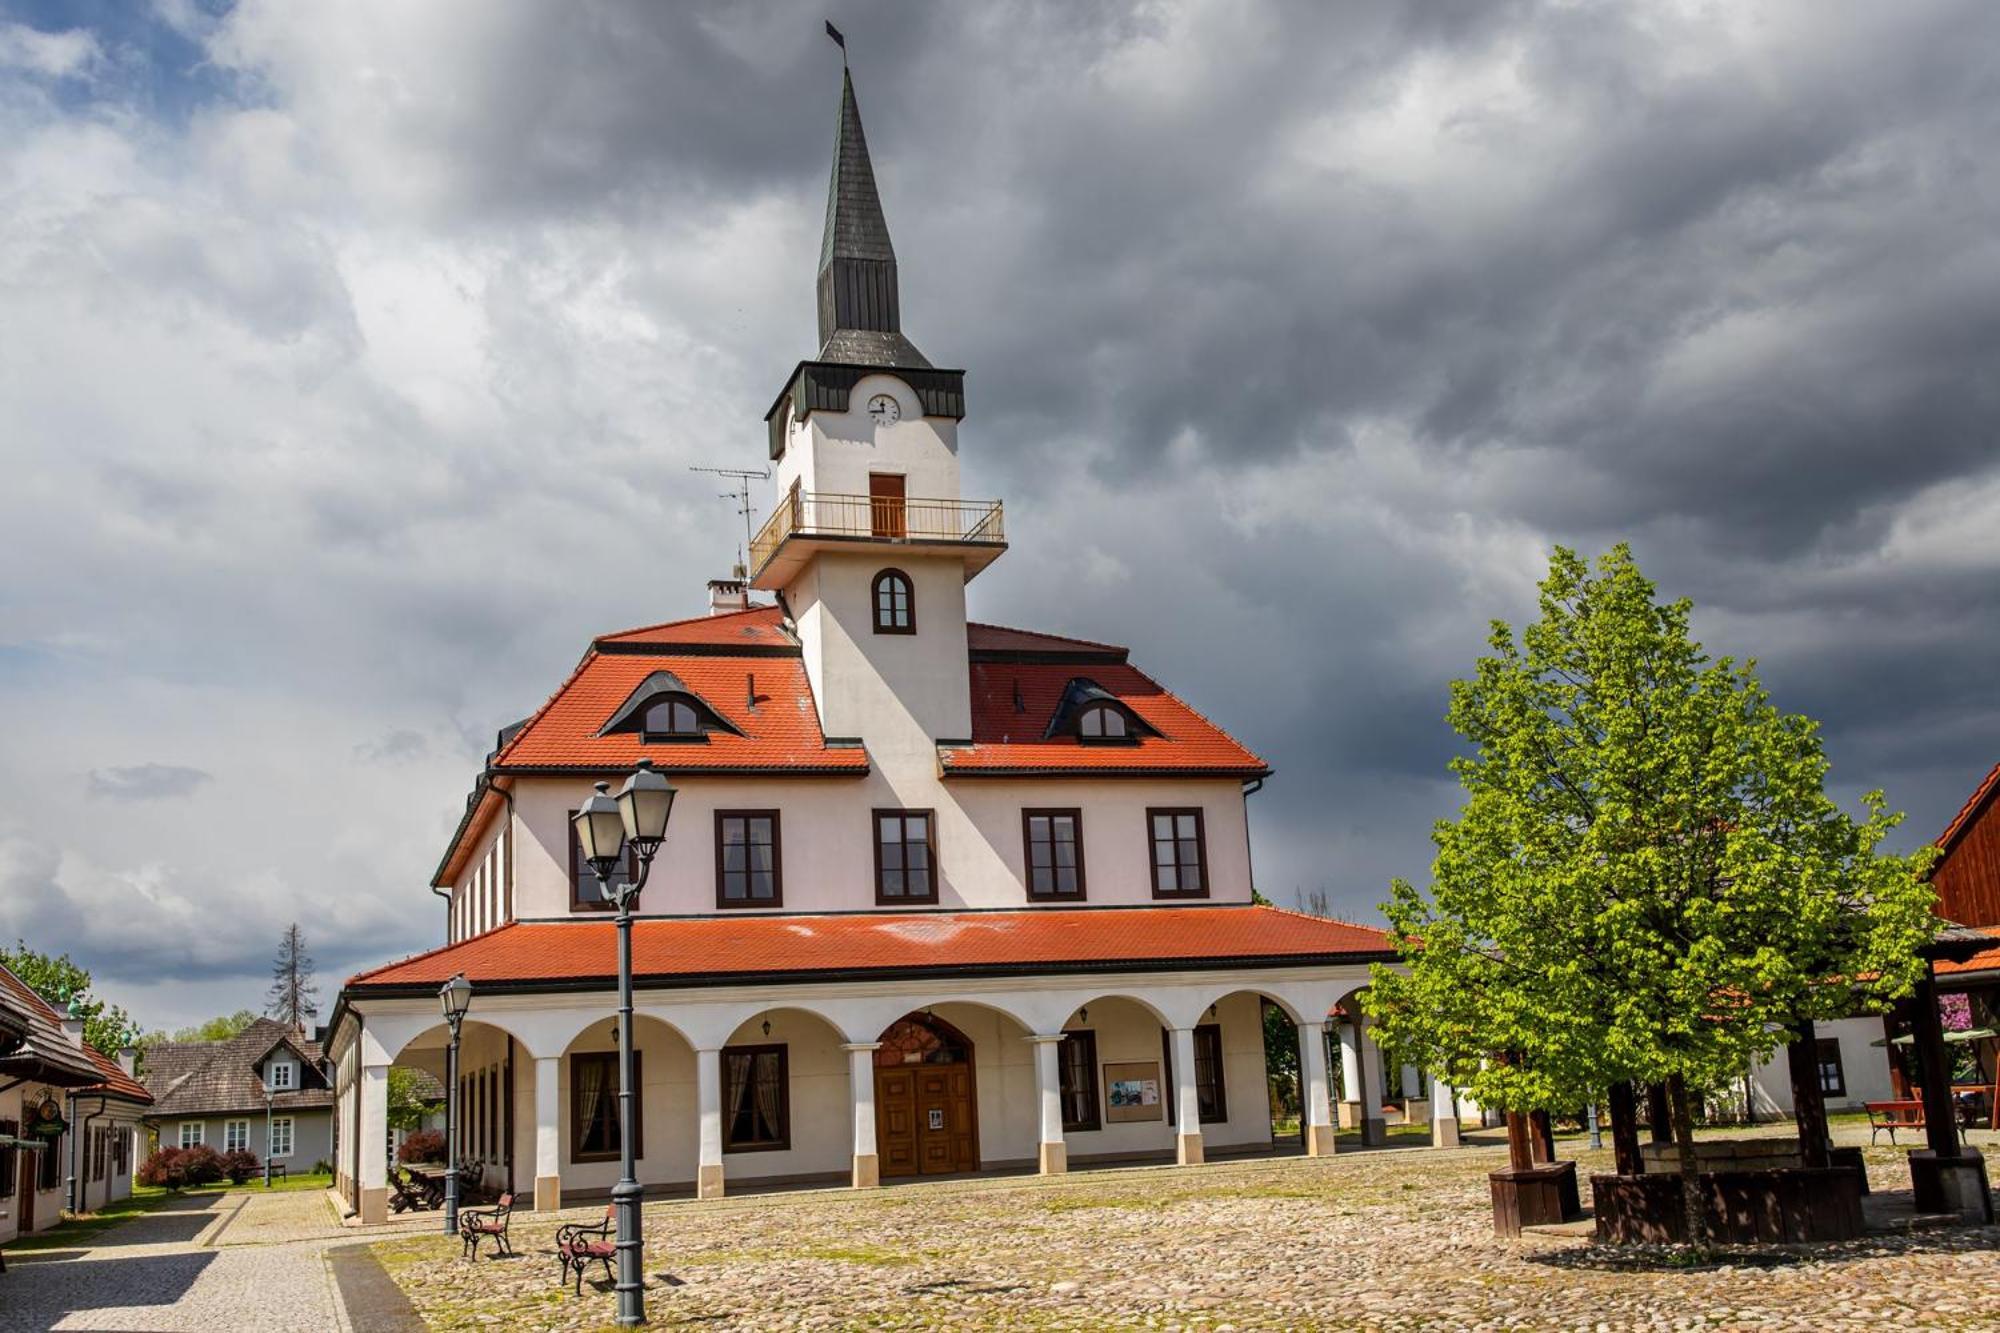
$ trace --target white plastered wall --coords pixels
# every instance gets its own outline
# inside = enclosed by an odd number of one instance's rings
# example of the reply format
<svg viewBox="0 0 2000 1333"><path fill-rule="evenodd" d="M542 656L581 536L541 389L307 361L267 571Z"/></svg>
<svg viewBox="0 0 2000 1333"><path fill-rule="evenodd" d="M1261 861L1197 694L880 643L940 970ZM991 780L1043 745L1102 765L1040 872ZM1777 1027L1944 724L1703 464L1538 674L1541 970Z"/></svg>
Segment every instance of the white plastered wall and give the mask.
<svg viewBox="0 0 2000 1333"><path fill-rule="evenodd" d="M1818 1023L1815 1030L1818 1038L1838 1040L1846 1092L1842 1095L1827 1094L1824 1102L1829 1110L1859 1110L1864 1102L1890 1100L1894 1097L1886 1046L1874 1044L1884 1039L1884 1026L1880 1016L1865 1016ZM1780 1047L1770 1060L1753 1065L1750 1081L1757 1115L1789 1115L1794 1111L1786 1049Z"/></svg>

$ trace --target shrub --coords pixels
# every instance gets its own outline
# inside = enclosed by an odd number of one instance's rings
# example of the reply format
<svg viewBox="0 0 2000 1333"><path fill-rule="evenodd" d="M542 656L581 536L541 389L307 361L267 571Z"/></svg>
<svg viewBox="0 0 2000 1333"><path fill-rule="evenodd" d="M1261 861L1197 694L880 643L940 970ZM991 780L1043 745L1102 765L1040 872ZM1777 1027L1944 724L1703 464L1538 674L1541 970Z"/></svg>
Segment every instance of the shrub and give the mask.
<svg viewBox="0 0 2000 1333"><path fill-rule="evenodd" d="M252 1176L260 1172L261 1166L257 1157L246 1150L239 1149L226 1152L221 1159L221 1168L232 1185L242 1185Z"/></svg>
<svg viewBox="0 0 2000 1333"><path fill-rule="evenodd" d="M195 1185L213 1183L221 1180L224 1175L223 1159L214 1149L205 1145L198 1145L182 1150L177 1164L186 1185Z"/></svg>
<svg viewBox="0 0 2000 1333"><path fill-rule="evenodd" d="M180 1148L163 1147L152 1151L140 1166L136 1176L137 1183L151 1187L165 1187L178 1189L183 1182L179 1170Z"/></svg>
<svg viewBox="0 0 2000 1333"><path fill-rule="evenodd" d="M316 1175L333 1175L333 1167L331 1162L323 1158L318 1160L313 1164L312 1173Z"/></svg>
<svg viewBox="0 0 2000 1333"><path fill-rule="evenodd" d="M444 1136L440 1130L420 1130L407 1135L398 1152L398 1162L404 1164L419 1162L442 1162L445 1152Z"/></svg>

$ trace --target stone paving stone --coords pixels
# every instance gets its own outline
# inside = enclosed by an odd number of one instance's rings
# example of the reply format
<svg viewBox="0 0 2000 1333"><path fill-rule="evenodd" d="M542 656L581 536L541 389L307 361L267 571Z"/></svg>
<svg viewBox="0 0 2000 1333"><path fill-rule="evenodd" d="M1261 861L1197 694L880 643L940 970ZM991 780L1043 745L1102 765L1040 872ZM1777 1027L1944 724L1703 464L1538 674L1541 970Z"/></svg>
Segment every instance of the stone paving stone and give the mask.
<svg viewBox="0 0 2000 1333"><path fill-rule="evenodd" d="M1951 1328L1992 1327L2000 1304L2000 1229L1929 1232L1807 1251L1745 1254L1696 1272L1569 1238L1504 1241L1492 1235L1485 1173L1504 1160L1494 1149L1436 1152L1416 1149L1317 1160L1285 1159L1077 1174L1055 1182L1016 1178L659 1204L646 1210L648 1299L655 1321L753 1329L923 1328L1255 1330L1308 1328L1665 1330ZM556 1285L551 1240L557 1222L597 1217L600 1206L515 1218L517 1260L466 1262L443 1237L411 1236L377 1243L375 1250L433 1328L594 1329L609 1323L615 1305L607 1283L586 1279L581 1300ZM1906 1188L1907 1167L1885 1147L1870 1158L1877 1188ZM1608 1170L1608 1153L1582 1154L1583 1170Z"/></svg>

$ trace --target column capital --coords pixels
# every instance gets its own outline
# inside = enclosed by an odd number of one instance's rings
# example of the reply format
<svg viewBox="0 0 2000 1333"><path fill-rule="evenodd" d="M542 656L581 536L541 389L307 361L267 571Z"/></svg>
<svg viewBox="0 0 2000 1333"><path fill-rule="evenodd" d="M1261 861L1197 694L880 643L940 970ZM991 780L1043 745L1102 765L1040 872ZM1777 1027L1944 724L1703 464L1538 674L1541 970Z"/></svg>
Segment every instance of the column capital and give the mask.
<svg viewBox="0 0 2000 1333"><path fill-rule="evenodd" d="M842 1043L839 1048L848 1053L872 1052L880 1049L883 1043L879 1042L856 1042Z"/></svg>
<svg viewBox="0 0 2000 1333"><path fill-rule="evenodd" d="M1058 1043L1066 1037L1067 1033L1061 1032L1054 1033L1029 1033L1022 1039L1032 1044L1045 1045Z"/></svg>
<svg viewBox="0 0 2000 1333"><path fill-rule="evenodd" d="M1296 1020L1296 1025L1302 1032L1318 1030L1323 1031L1332 1020L1328 1017L1321 1017Z"/></svg>

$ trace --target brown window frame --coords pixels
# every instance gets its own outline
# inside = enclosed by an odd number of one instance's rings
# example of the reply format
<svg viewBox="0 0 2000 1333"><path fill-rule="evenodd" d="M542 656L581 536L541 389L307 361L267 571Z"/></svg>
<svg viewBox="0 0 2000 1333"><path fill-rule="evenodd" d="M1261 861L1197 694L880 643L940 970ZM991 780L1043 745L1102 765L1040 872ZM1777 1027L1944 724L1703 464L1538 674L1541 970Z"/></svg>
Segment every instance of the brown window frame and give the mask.
<svg viewBox="0 0 2000 1333"><path fill-rule="evenodd" d="M936 904L939 900L939 868L937 848L937 820L934 808L899 809L877 808L872 811L871 825L873 844L876 902L880 907L907 904ZM908 861L907 850L911 843L907 835L907 819L920 816L926 821L926 836L924 842L928 859L929 893L922 896L908 892ZM900 845L904 848L905 891L897 894L888 894L885 887L882 832L884 820L905 821Z"/></svg>
<svg viewBox="0 0 2000 1333"><path fill-rule="evenodd" d="M1210 897L1210 881L1206 857L1205 819L1203 807L1148 807L1146 811L1147 857L1154 899L1206 898ZM1160 864L1157 858L1159 840L1155 832L1155 820L1160 817L1178 818L1191 815L1195 821L1195 868L1200 880L1200 888L1193 890L1178 887L1184 867L1179 855L1180 838L1177 826L1172 841L1175 851L1176 888L1162 889L1160 878Z"/></svg>
<svg viewBox="0 0 2000 1333"><path fill-rule="evenodd" d="M584 1124L579 1103L581 1084L576 1074L579 1061L608 1062L607 1097L611 1105L611 1123L615 1126L617 1122L619 1052L582 1051L571 1053L569 1070L570 1156L572 1163L616 1162L621 1156L620 1148L615 1146L608 1151L585 1151L583 1147ZM634 1083L632 1113L635 1160L643 1159L643 1052L636 1050L632 1052Z"/></svg>
<svg viewBox="0 0 2000 1333"><path fill-rule="evenodd" d="M595 881L595 872L581 860L580 846L574 825L575 809L566 810L565 820L569 852L570 910L575 911L599 912L616 910L615 904L607 898L593 900L585 899L580 892L582 876L588 875ZM625 868L629 879L636 880L639 866L635 850L628 844L625 850ZM641 910L642 892L633 896L631 907L634 912Z"/></svg>
<svg viewBox="0 0 2000 1333"><path fill-rule="evenodd" d="M12 1147L0 1148L0 1200L13 1201L18 1185L18 1165L22 1150ZM0 1118L0 1137L15 1138L20 1137L20 1126L17 1120Z"/></svg>
<svg viewBox="0 0 2000 1333"><path fill-rule="evenodd" d="M1195 1056L1195 1072L1200 1124L1224 1123L1228 1120L1226 1082L1223 1071L1223 1053L1220 1023L1197 1024L1192 1031ZM1166 1086L1167 1119L1170 1126L1178 1123L1178 1084L1174 1074L1172 1030L1162 1027L1162 1065ZM1202 1102L1202 1047L1204 1042L1212 1042L1214 1047L1212 1067L1212 1100Z"/></svg>
<svg viewBox="0 0 2000 1333"><path fill-rule="evenodd" d="M721 1049L719 1079L722 1086L723 1104L722 1122L723 1148L724 1153L745 1153L789 1150L792 1145L790 1104L789 1047L784 1043L762 1043L758 1044L726 1046ZM734 1107L729 1078L730 1056L751 1056L751 1077L755 1077L756 1057L775 1053L777 1058L777 1077L780 1091L778 1112L780 1135L775 1141L738 1144L733 1139Z"/></svg>
<svg viewBox="0 0 2000 1333"><path fill-rule="evenodd" d="M874 634L913 635L917 632L914 580L900 568L888 567L878 572L871 581L870 590L871 620ZM900 580L904 588L906 617L907 624L900 626L884 621L880 601L883 583L892 578Z"/></svg>
<svg viewBox="0 0 2000 1333"><path fill-rule="evenodd" d="M1065 1030L1058 1052L1059 1099L1064 1133L1101 1131L1103 1125L1101 1086L1098 1071L1096 1035L1094 1029ZM1085 1090L1075 1088L1073 1078L1067 1091L1062 1088L1064 1075L1071 1074L1079 1068L1088 1081L1088 1119L1071 1119L1071 1112ZM1074 1059L1070 1054L1072 1049L1080 1053Z"/></svg>
<svg viewBox="0 0 2000 1333"><path fill-rule="evenodd" d="M1075 807L1030 807L1022 810L1023 856L1023 884L1028 900L1035 901L1079 902L1087 900L1087 884L1085 870L1085 848L1081 808ZM1044 892L1035 888L1034 840L1032 832L1033 821L1038 818L1049 819L1068 818L1072 821L1076 887L1073 892L1064 892L1055 886L1056 881L1053 848L1057 845L1052 826L1049 844L1051 851L1051 887Z"/></svg>
<svg viewBox="0 0 2000 1333"><path fill-rule="evenodd" d="M714 812L715 872L715 896L718 909L746 909L783 907L783 861L780 811L774 808L718 810ZM727 820L769 818L771 828L772 870L772 896L766 900L748 896L750 885L746 863L746 896L739 900L727 899L724 851L724 829Z"/></svg>
<svg viewBox="0 0 2000 1333"><path fill-rule="evenodd" d="M1831 1037L1816 1038L1815 1055L1816 1076L1823 1096L1847 1097L1844 1066L1839 1039ZM1830 1070L1834 1076L1833 1086L1829 1086L1827 1075Z"/></svg>

